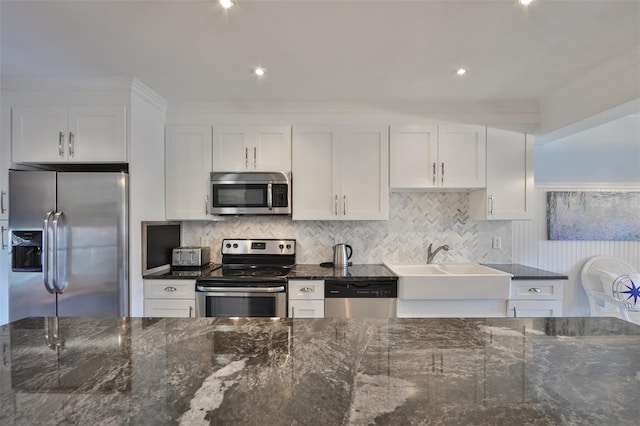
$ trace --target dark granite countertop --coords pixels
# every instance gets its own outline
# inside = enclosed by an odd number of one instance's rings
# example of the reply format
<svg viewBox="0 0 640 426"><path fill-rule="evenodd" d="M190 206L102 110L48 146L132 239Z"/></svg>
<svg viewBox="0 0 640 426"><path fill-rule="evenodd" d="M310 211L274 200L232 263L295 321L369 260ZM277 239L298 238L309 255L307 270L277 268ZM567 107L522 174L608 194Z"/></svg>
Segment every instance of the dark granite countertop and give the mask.
<svg viewBox="0 0 640 426"><path fill-rule="evenodd" d="M0 327L4 361L0 366L0 418L5 425L94 424L161 425L392 425L425 424L458 425L603 425L636 425L640 414L640 326L617 319L600 317L595 318L479 319L312 319L146 318L60 318L57 325L55 319L31 318Z"/></svg>
<svg viewBox="0 0 640 426"><path fill-rule="evenodd" d="M564 280L568 279L568 276L535 268L519 264L483 264L486 266L509 273L513 275L513 280Z"/></svg>
<svg viewBox="0 0 640 426"><path fill-rule="evenodd" d="M316 280L331 279L360 279L393 280L398 278L387 268L381 264L357 264L344 268L321 267L319 264L298 264L291 270L287 276L288 279L312 279Z"/></svg>
<svg viewBox="0 0 640 426"><path fill-rule="evenodd" d="M172 267L168 271L152 274L143 275L143 279L195 279L198 277L221 267L221 265L212 263L199 267Z"/></svg>

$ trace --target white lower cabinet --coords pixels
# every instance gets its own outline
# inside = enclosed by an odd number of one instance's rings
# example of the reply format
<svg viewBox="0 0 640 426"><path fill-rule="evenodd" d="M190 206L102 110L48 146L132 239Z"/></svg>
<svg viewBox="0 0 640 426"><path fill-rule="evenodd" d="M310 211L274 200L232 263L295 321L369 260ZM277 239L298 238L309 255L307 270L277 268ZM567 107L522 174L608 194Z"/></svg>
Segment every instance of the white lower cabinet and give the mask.
<svg viewBox="0 0 640 426"><path fill-rule="evenodd" d="M290 280L288 283L288 317L293 318L324 318L324 280Z"/></svg>
<svg viewBox="0 0 640 426"><path fill-rule="evenodd" d="M144 317L195 317L195 280L183 279L176 280L168 279L144 279Z"/></svg>
<svg viewBox="0 0 640 426"><path fill-rule="evenodd" d="M512 317L557 317L562 316L563 296L563 280L511 280L510 299L507 305L507 316Z"/></svg>

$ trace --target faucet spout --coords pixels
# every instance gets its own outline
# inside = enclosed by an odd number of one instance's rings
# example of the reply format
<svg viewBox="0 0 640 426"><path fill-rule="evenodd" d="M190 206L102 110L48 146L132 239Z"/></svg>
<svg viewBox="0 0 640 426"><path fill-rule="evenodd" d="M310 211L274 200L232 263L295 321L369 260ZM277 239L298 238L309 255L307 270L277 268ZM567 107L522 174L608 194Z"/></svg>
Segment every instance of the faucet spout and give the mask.
<svg viewBox="0 0 640 426"><path fill-rule="evenodd" d="M433 244L431 243L428 247L427 260L427 264L431 264L432 263L434 258L437 254L439 252L442 250L446 251L450 250L448 245L443 245L435 249L435 251L432 251L432 248Z"/></svg>

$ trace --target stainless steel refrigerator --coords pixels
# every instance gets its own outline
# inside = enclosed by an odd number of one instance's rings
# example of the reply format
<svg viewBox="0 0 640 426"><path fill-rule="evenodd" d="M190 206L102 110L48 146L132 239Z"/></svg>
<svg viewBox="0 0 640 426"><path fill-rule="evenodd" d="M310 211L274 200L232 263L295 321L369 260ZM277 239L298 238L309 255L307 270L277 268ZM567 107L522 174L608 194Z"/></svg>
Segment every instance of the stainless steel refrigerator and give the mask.
<svg viewBox="0 0 640 426"><path fill-rule="evenodd" d="M11 240L11 262L9 276L9 321L31 316L128 316L128 174L124 172L112 172L9 170L9 225Z"/></svg>

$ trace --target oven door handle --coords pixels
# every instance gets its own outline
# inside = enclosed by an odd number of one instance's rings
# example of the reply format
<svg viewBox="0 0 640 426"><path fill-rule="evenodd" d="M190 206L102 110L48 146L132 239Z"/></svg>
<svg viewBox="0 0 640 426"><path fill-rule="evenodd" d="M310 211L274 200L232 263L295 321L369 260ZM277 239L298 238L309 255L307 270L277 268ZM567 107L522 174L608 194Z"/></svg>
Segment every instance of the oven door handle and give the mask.
<svg viewBox="0 0 640 426"><path fill-rule="evenodd" d="M213 293L211 292L232 293L276 293L285 292L285 286L269 287L264 287L266 288L258 287L213 287L196 285L196 289L198 292Z"/></svg>

